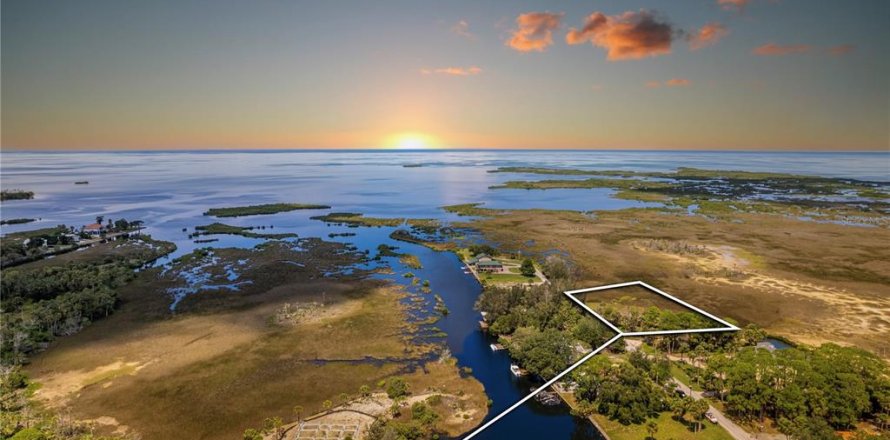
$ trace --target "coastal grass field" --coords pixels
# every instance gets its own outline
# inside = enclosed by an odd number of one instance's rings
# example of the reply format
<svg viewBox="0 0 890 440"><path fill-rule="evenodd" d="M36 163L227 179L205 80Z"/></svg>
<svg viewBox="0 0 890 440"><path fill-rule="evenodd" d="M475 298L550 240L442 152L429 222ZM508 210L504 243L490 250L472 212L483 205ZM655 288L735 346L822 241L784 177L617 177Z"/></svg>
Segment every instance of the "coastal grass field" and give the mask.
<svg viewBox="0 0 890 440"><path fill-rule="evenodd" d="M252 281L235 294L217 291L196 293L182 301L172 315L169 310L170 298L163 290L180 285L182 280L157 274L157 270L146 271L120 292L123 303L117 312L72 336L63 338L33 360L26 370L42 385L36 396L52 408L64 408L79 419L96 421L101 433L136 431L146 438L238 438L244 429L261 426L265 418L277 416L288 422L295 418L292 408L302 405L304 416L321 410L326 399L339 403L341 395L356 396L363 385L375 390L379 381L397 374L404 377L414 392L435 388L441 393L459 392L469 397L462 402L471 416L457 421L442 417L442 429L455 435L479 422L486 412L483 388L474 378L462 378L453 364L424 370L412 367L429 353L430 346L411 343L400 300L405 292L379 281L363 281L357 277L321 277L335 265L353 262L336 244L306 241L297 252L284 243L274 243L259 249L216 249L213 254L220 259L212 271L241 260L250 260L240 279ZM281 317L285 305L312 305L312 313ZM186 256L170 270L185 269L202 261L196 256ZM302 264L299 270L285 260Z"/></svg>

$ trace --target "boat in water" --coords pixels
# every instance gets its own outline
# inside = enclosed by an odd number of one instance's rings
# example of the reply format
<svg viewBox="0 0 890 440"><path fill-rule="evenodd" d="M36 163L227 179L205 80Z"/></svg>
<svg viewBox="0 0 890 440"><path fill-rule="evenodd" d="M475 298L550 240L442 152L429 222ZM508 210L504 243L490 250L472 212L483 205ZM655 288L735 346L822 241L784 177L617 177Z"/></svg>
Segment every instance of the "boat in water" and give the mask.
<svg viewBox="0 0 890 440"><path fill-rule="evenodd" d="M521 370L519 366L515 364L511 364L510 366L510 370L513 375L517 377L520 377L524 375L523 371Z"/></svg>

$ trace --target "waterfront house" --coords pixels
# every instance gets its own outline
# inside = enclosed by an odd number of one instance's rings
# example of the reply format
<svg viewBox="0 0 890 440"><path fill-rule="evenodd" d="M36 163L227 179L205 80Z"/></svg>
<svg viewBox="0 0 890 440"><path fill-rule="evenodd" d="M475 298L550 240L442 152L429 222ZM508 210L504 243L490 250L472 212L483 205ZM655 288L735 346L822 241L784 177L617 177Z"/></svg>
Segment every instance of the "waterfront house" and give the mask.
<svg viewBox="0 0 890 440"><path fill-rule="evenodd" d="M492 273L501 273L504 269L503 265L500 261L494 260L487 261L480 261L476 263L476 267L477 271L481 272Z"/></svg>
<svg viewBox="0 0 890 440"><path fill-rule="evenodd" d="M92 223L94 224L89 224L84 226L83 228L83 232L84 232L91 235L100 235L103 229L102 225L99 223Z"/></svg>
<svg viewBox="0 0 890 440"><path fill-rule="evenodd" d="M471 258L467 263L475 267L477 272L496 273L501 273L504 269L503 264L499 261L486 254L478 254L475 258Z"/></svg>

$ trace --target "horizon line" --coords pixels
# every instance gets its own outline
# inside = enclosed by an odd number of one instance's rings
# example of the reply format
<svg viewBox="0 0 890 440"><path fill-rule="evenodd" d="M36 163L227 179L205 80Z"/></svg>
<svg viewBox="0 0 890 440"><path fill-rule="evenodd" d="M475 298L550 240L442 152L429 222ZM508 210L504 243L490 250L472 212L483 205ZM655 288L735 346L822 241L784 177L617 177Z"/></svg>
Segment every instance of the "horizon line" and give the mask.
<svg viewBox="0 0 890 440"><path fill-rule="evenodd" d="M379 152L393 153L404 152L408 153L431 152L486 152L509 151L539 151L604 152L685 152L708 153L829 153L833 154L856 153L890 153L890 149L860 149L856 150L830 149L761 149L757 148L721 149L673 148L526 148L520 147L498 148L477 148L473 147L461 148L393 148L371 147L341 148L199 148L121 149L23 149L0 147L0 153L130 153L205 153L250 152L264 153L285 152Z"/></svg>

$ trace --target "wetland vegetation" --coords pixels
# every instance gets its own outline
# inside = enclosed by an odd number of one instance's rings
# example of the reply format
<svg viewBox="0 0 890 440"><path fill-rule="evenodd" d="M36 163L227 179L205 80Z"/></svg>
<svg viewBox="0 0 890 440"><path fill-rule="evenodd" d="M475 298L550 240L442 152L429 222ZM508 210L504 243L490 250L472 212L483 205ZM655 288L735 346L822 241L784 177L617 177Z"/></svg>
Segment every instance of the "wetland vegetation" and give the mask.
<svg viewBox="0 0 890 440"><path fill-rule="evenodd" d="M341 402L340 394L357 398L359 389L376 390L375 384L394 375L402 376L413 394L441 394L449 406L428 404L439 417L429 428L455 436L482 420L486 403L481 386L474 378L461 375L446 355L441 362L436 361L438 346L416 342L414 333L420 329L405 318L404 291L383 282L364 279L370 273L353 268L367 257L346 245L302 238L296 242L270 241L254 249L202 249L177 259L162 273L155 269L137 274L135 280L118 289L123 308L114 314L61 341L26 368L43 386L34 398L75 409L76 418L89 419L103 416L115 421L101 432L119 430L124 424L147 437L221 437L260 425L269 417L289 422L295 416L289 409L300 405L308 415L326 410L326 401ZM286 323L275 319L287 303L292 311L313 303L313 313L293 314ZM176 306L176 315L170 317L170 293L189 289ZM157 424L158 417L171 421L183 416L193 422L174 424ZM238 284L238 291L221 291L213 287L220 283ZM450 418L451 405L459 405L466 417ZM125 403L135 395L142 396L139 409ZM100 359L89 354L100 349L108 355ZM422 370L417 365L432 361Z"/></svg>
<svg viewBox="0 0 890 440"><path fill-rule="evenodd" d="M674 172L644 172L613 170L590 170L520 167L504 167L492 172L577 176L595 176L587 179L575 179L524 181L510 181L490 187L494 189L581 189L604 188L617 190L615 197L648 202L664 202L670 206L686 209L692 207L693 211L703 215L731 215L737 212L769 213L820 220L887 225L887 213L890 209L890 185L884 182L775 173L711 170L681 167ZM472 204L457 209L472 209Z"/></svg>

